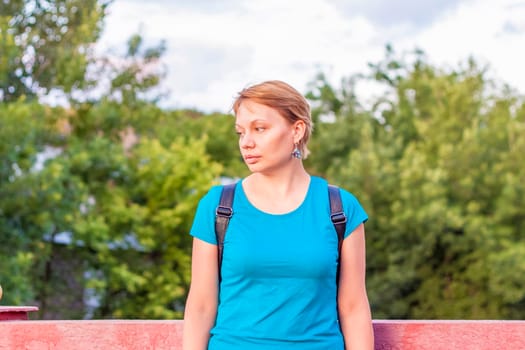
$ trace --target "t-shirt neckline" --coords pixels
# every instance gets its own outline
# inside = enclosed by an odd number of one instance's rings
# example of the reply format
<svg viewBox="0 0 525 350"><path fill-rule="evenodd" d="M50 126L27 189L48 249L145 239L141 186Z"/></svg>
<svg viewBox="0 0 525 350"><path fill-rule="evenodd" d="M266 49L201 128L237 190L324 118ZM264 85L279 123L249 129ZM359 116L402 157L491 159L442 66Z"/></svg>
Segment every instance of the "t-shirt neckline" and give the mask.
<svg viewBox="0 0 525 350"><path fill-rule="evenodd" d="M299 205L295 208L287 212L281 213L271 213L260 209L251 202L248 198L245 192L241 181L239 181L238 185L240 188L240 193L242 196L242 200L245 201L250 208L258 213L270 216L279 217L290 215L292 215L300 211L305 205L311 195L314 180L314 176L309 175L309 182L307 191L305 196Z"/></svg>

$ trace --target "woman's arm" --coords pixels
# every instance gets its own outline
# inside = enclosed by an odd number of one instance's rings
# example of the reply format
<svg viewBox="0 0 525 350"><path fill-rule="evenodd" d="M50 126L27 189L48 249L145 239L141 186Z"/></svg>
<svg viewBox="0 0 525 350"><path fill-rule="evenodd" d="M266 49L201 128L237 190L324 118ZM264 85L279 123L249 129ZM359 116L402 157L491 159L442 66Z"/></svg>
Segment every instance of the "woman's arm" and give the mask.
<svg viewBox="0 0 525 350"><path fill-rule="evenodd" d="M345 350L374 350L374 338L371 313L367 295L365 282L366 260L365 237L364 225L361 224L343 241L341 255L341 262L338 292L338 304L339 320L345 343Z"/></svg>
<svg viewBox="0 0 525 350"><path fill-rule="evenodd" d="M217 246L203 241L194 237L193 241L191 283L189 292L185 308L183 334L183 350L206 350L208 346L210 331L214 324L217 312L218 298L218 257Z"/></svg>

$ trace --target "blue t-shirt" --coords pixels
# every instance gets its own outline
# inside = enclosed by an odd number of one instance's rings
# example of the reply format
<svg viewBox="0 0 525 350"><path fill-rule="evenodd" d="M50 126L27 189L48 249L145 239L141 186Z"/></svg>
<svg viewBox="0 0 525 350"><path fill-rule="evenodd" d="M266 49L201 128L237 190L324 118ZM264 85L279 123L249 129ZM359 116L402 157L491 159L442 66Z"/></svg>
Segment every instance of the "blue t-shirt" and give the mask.
<svg viewBox="0 0 525 350"><path fill-rule="evenodd" d="M338 325L336 296L337 292L336 277L338 254L338 241L336 232L330 217L329 200L326 180L312 176L307 194L303 202L297 209L285 214L271 214L263 212L252 205L247 198L239 181L236 186L233 205L233 214L225 235L218 311L215 324L211 331L208 350L257 350L288 349L315 350L328 349L333 350L344 349L343 339ZM200 200L191 231L191 235L211 244L217 244L214 230L215 210L219 200L222 186L215 186ZM369 218L353 194L341 189L341 195L347 219L345 238Z"/></svg>

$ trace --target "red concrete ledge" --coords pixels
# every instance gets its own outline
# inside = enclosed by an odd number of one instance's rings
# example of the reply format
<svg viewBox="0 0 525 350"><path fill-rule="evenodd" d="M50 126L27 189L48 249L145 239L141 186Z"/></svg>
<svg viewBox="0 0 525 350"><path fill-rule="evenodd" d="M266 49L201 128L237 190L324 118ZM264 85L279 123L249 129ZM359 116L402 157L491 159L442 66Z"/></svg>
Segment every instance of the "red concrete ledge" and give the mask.
<svg viewBox="0 0 525 350"><path fill-rule="evenodd" d="M65 350L103 349L120 350L181 350L183 320L165 321L141 320L96 320L94 321L9 321L0 323L0 350L52 350L56 349ZM525 350L525 321L470 321L382 320L374 320L376 350L449 350L453 349L470 350L489 350L500 349Z"/></svg>
<svg viewBox="0 0 525 350"><path fill-rule="evenodd" d="M167 349L174 350L181 349L182 331L182 321L177 320L171 321L135 320L110 320L76 321L9 321L0 323L0 350L7 350L91 350L160 350Z"/></svg>
<svg viewBox="0 0 525 350"><path fill-rule="evenodd" d="M470 350L494 350L498 349L513 350L525 350L525 321L500 321L482 320L478 321L444 320L429 321L425 320L374 320L375 350L414 350L418 349L425 350L449 350L453 349Z"/></svg>
<svg viewBox="0 0 525 350"><path fill-rule="evenodd" d="M0 321L29 320L28 313L30 312L34 312L38 311L38 307L32 306L0 306Z"/></svg>

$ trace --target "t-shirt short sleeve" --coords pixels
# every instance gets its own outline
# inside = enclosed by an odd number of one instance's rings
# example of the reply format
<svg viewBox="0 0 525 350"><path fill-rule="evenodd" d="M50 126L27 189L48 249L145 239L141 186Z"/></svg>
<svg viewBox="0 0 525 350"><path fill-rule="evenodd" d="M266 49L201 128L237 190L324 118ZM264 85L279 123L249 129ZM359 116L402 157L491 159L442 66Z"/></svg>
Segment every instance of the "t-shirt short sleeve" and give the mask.
<svg viewBox="0 0 525 350"><path fill-rule="evenodd" d="M211 244L217 244L215 233L215 215L220 196L222 190L222 186L213 186L206 195L203 196L199 202L195 215L193 223L190 231L190 235L201 240Z"/></svg>
<svg viewBox="0 0 525 350"><path fill-rule="evenodd" d="M344 210L347 217L346 232L345 230L344 238L348 237L360 224L365 222L368 220L368 216L364 209L356 197L351 193L341 188L341 198L342 196Z"/></svg>

